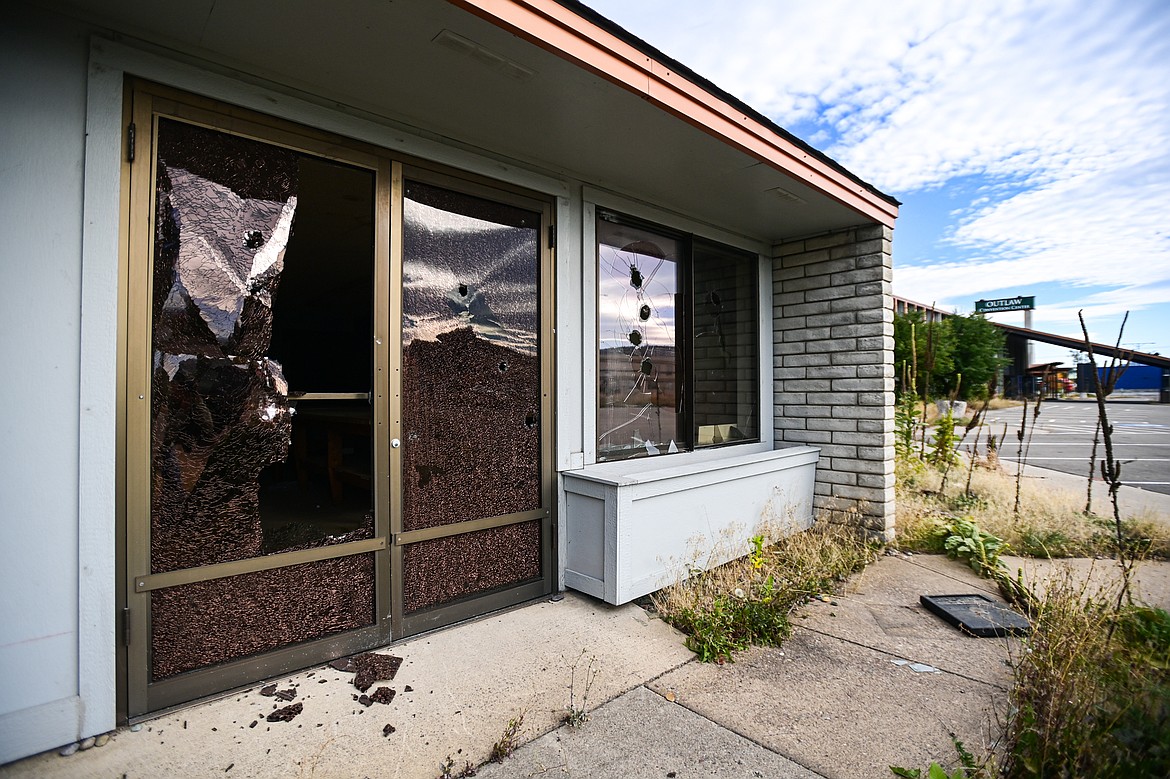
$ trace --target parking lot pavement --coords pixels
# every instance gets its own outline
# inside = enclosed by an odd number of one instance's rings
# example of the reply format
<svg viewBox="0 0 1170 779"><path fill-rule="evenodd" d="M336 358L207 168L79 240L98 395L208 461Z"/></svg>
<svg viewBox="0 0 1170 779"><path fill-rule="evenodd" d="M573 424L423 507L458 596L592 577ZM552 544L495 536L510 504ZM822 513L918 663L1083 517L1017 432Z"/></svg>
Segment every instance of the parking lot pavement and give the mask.
<svg viewBox="0 0 1170 779"><path fill-rule="evenodd" d="M1107 411L1113 429L1113 445L1116 456L1122 463L1122 480L1124 484L1145 490L1170 495L1170 406L1138 403L1109 403ZM1044 401L1027 450L1027 461L1029 465L1085 477L1088 472L1090 455L1097 422L1096 403L1081 401ZM1000 451L1000 460L1017 463L1021 458L1016 433L1021 426L1022 408L989 411L987 421L997 436L1006 428L1005 442ZM1104 446L1102 442L1098 447L1097 460L1104 459ZM1029 431L1034 423L1030 405L1027 412ZM1095 478L1101 479L1098 469Z"/></svg>

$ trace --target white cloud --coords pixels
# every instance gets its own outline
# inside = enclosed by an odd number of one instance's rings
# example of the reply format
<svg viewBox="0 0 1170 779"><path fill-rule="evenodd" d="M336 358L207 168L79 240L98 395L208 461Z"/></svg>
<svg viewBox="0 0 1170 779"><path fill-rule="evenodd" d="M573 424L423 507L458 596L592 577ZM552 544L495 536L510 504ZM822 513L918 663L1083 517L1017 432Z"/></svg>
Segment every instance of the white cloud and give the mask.
<svg viewBox="0 0 1170 779"><path fill-rule="evenodd" d="M797 125L852 171L893 194L954 193L946 188L957 180L984 182L972 201L955 209L936 255L949 261L895 267L895 289L900 295L923 301L952 299L962 289L964 305L984 292L1059 281L1082 289L1087 315L1114 317L1120 306L1136 310L1169 302L1170 271L1170 6L1160 0L1112 0L1090 3L1055 0L982 0L976 3L947 3L924 0L750 0L721 4L660 0L595 0L598 9L785 126ZM918 217L904 208L903 224Z"/></svg>
<svg viewBox="0 0 1170 779"><path fill-rule="evenodd" d="M1170 170L1163 166L1163 176L1142 182L1141 171L1131 167L1067 179L990 203L961 221L948 240L976 259L921 265L897 265L895 286L906 296L921 300L953 298L956 290L989 290L1060 281L1073 286L1120 286L1148 293L1130 296L1135 305L1168 302L1156 285L1170 280Z"/></svg>

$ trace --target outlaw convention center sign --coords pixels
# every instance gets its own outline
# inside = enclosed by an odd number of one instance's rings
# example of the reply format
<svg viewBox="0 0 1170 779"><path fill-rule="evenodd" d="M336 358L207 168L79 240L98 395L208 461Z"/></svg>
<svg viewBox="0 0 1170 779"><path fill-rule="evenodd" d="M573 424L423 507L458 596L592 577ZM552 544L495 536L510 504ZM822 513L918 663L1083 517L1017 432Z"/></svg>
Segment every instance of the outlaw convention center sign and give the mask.
<svg viewBox="0 0 1170 779"><path fill-rule="evenodd" d="M1034 296L1017 296L1008 298L994 299L985 299L976 301L975 306L976 313L988 313L1024 310L1029 311L1035 309Z"/></svg>

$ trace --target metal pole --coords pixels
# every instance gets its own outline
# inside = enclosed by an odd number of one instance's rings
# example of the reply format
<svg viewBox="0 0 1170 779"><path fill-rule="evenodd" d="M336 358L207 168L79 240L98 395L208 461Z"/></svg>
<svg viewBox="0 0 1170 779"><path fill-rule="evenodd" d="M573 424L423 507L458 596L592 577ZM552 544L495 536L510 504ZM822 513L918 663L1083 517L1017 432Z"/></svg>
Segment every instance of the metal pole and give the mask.
<svg viewBox="0 0 1170 779"><path fill-rule="evenodd" d="M1026 341L1026 360L1027 364L1025 372L1030 369L1034 362L1033 349L1033 342L1029 337ZM1024 327L1029 330L1033 330L1032 317L1032 310L1027 308L1024 312ZM1034 382L1037 380L1033 377L1030 377L1030 381Z"/></svg>

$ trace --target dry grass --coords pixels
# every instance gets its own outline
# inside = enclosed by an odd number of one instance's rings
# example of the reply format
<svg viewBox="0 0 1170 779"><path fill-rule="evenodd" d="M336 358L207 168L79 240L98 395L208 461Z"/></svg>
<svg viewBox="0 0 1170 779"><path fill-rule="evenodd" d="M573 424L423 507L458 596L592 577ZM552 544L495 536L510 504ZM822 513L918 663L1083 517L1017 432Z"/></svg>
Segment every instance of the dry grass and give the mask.
<svg viewBox="0 0 1170 779"><path fill-rule="evenodd" d="M1035 601L1034 626L1015 665L1011 713L1005 729L1005 752L996 775L1019 777L1068 776L1166 776L1170 763L1170 618L1163 610L1131 605L1118 607L1120 578L1095 588L1067 573L1049 584L1044 595Z"/></svg>
<svg viewBox="0 0 1170 779"><path fill-rule="evenodd" d="M1010 400L999 397L995 397L989 401L988 410L993 411L1008 408L1020 408L1024 402L1017 400ZM941 416L936 402L927 404L926 411L926 425L935 425ZM968 403L967 413L962 419L956 419L956 426L960 427L966 423L975 412L982 408L983 401L972 401ZM922 413L922 405L920 399L915 407L918 412Z"/></svg>
<svg viewBox="0 0 1170 779"><path fill-rule="evenodd" d="M1000 410L1008 408L1017 408L1023 406L1023 401L1012 399L1006 399L998 396L991 398L988 407L988 411Z"/></svg>
<svg viewBox="0 0 1170 779"><path fill-rule="evenodd" d="M723 662L750 645L777 645L789 634L788 616L793 609L817 594L835 591L847 577L875 559L876 546L865 540L857 528L818 521L810 530L793 533L766 547L763 540L771 535L765 529L755 540L753 551L744 557L705 571L693 571L690 578L662 589L651 597L654 607L664 620L688 634L687 645L704 660Z"/></svg>
<svg viewBox="0 0 1170 779"><path fill-rule="evenodd" d="M970 496L965 492L966 464L951 469L945 494L938 493L942 478L941 472L912 461L899 460L897 468L897 525L898 543L905 548L938 551L934 534L936 520L952 516L970 517L982 530L1006 540L1014 553L1042 557L1112 556L1116 542L1112 519L1083 513L1084 493L1057 489L1025 480L1022 487L1020 516L1014 514L1015 478L1002 470L977 467L972 475ZM1122 520L1126 539L1143 556L1170 558L1170 524L1150 514L1140 514Z"/></svg>

